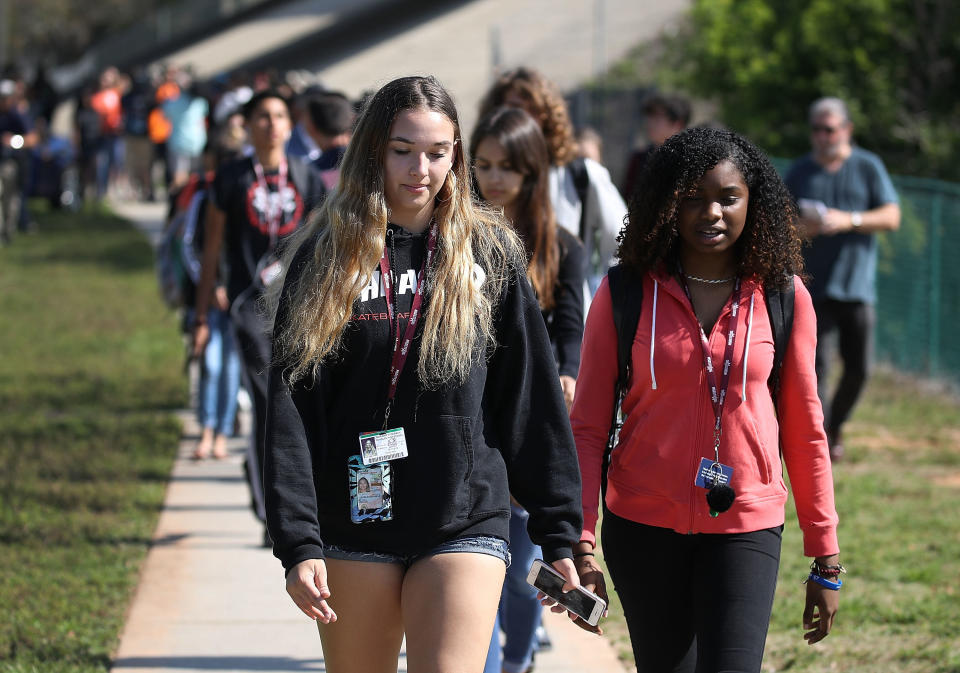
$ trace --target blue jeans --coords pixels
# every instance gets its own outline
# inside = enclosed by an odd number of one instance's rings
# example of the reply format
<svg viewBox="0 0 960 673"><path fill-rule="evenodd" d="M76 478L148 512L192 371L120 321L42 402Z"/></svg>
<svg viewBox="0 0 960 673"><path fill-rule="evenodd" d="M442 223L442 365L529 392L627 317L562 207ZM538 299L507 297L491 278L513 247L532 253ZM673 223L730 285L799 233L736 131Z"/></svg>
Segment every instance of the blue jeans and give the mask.
<svg viewBox="0 0 960 673"><path fill-rule="evenodd" d="M198 409L198 420L203 428L212 428L216 434L222 434L228 436L232 435L237 409L237 398L241 374L241 364L228 314L211 307L208 312L208 322L210 333L210 338L205 350L200 375Z"/></svg>
<svg viewBox="0 0 960 673"><path fill-rule="evenodd" d="M511 555L506 542L500 538L482 535L468 535L443 542L425 551L406 555L350 549L335 545L327 545L324 550L324 558L365 562L400 564L407 569L420 559L447 553L473 553L489 555L502 560L509 569L511 562Z"/></svg>
<svg viewBox="0 0 960 673"><path fill-rule="evenodd" d="M527 583L526 579L534 560L542 557L540 548L531 541L527 532L528 513L515 505L511 505L510 532L510 549L512 562L507 571L484 673L499 673L501 668L510 673L520 673L530 667L536 642L535 634L541 619L541 606L537 598L537 590ZM505 643L501 649L499 634L501 627L505 634Z"/></svg>
<svg viewBox="0 0 960 673"><path fill-rule="evenodd" d="M123 168L125 149L123 137L106 134L100 140L96 152L95 167L97 198L101 199L105 197L108 191L110 178L114 173Z"/></svg>

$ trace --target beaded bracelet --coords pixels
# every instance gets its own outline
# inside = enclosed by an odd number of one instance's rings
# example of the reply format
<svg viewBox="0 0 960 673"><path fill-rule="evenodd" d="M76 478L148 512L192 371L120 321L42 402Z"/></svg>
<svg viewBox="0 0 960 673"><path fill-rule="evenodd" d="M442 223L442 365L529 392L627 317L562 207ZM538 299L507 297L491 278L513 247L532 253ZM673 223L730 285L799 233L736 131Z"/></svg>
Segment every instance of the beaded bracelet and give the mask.
<svg viewBox="0 0 960 673"><path fill-rule="evenodd" d="M842 586L842 581L838 579L836 583L815 573L811 572L808 577L804 582L812 581L830 590L838 591Z"/></svg>
<svg viewBox="0 0 960 673"><path fill-rule="evenodd" d="M815 561L813 561L810 566L811 572L823 577L831 578L834 577L838 577L841 573L845 573L846 570L842 564L822 566Z"/></svg>

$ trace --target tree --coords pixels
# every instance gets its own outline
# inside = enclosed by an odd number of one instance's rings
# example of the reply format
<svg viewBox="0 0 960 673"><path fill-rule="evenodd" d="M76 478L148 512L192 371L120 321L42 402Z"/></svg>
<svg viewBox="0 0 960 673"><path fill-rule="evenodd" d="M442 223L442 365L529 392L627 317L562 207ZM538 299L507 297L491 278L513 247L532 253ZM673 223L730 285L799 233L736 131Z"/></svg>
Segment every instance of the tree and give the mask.
<svg viewBox="0 0 960 673"><path fill-rule="evenodd" d="M956 96L960 58L960 6L952 0L695 0L688 21L669 42L659 65L670 83L717 102L723 122L749 136L774 155L795 156L809 149L806 109L819 96L839 96L849 103L858 142L878 153L899 172L960 180L960 97Z"/></svg>
<svg viewBox="0 0 960 673"><path fill-rule="evenodd" d="M9 38L10 60L16 64L38 64L57 65L71 62L81 57L86 49L95 41L146 16L168 0L97 0L93 2L79 2L75 0L6 0L10 24L8 34Z"/></svg>

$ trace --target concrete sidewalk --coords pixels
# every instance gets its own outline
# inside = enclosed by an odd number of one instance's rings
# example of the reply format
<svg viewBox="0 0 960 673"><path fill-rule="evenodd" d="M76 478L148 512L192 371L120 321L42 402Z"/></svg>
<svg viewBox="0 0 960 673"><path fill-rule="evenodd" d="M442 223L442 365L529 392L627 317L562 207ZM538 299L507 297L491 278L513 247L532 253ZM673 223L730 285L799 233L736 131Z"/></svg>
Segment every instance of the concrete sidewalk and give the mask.
<svg viewBox="0 0 960 673"><path fill-rule="evenodd" d="M189 459L200 433L193 413L182 411L184 431L164 505L112 666L113 673L232 671L282 672L326 670L315 624L304 617L285 593L282 567L269 551L260 546L262 529L250 510L248 492L241 468L246 438L231 439L228 459L197 462ZM565 618L545 611L545 620L555 646L537 657L536 673L561 673L620 672L624 670L605 640L580 630ZM134 220L142 230L155 232L164 207L156 204L116 205L114 210ZM397 670L407 670L401 654ZM249 419L243 419L243 426L249 428Z"/></svg>
<svg viewBox="0 0 960 673"><path fill-rule="evenodd" d="M186 430L171 477L165 504L113 664L113 673L232 671L280 672L325 670L316 624L306 619L285 594L282 567L269 551L260 547L261 529L249 509L248 493L242 472L243 439L232 440L227 460L195 462L189 458L200 432L191 413L181 413ZM545 611L545 619L555 647L537 656L536 671L567 673L614 672L623 670L606 641L580 630L563 617ZM397 670L407 670L402 654Z"/></svg>

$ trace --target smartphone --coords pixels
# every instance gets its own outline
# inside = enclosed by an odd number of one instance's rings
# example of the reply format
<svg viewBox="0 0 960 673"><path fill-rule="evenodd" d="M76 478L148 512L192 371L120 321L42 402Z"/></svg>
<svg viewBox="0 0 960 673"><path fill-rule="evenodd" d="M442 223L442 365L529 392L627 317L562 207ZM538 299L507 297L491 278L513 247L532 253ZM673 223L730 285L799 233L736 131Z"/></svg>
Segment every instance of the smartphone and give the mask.
<svg viewBox="0 0 960 673"><path fill-rule="evenodd" d="M582 587L563 594L562 588L565 583L564 578L551 566L538 559L533 564L527 577L527 582L534 587L557 602L569 611L580 617L591 626L596 626L607 607L606 602L592 592Z"/></svg>
<svg viewBox="0 0 960 673"><path fill-rule="evenodd" d="M800 198L797 203L799 209L802 216L815 220L822 223L823 219L827 212L827 206L823 201Z"/></svg>

